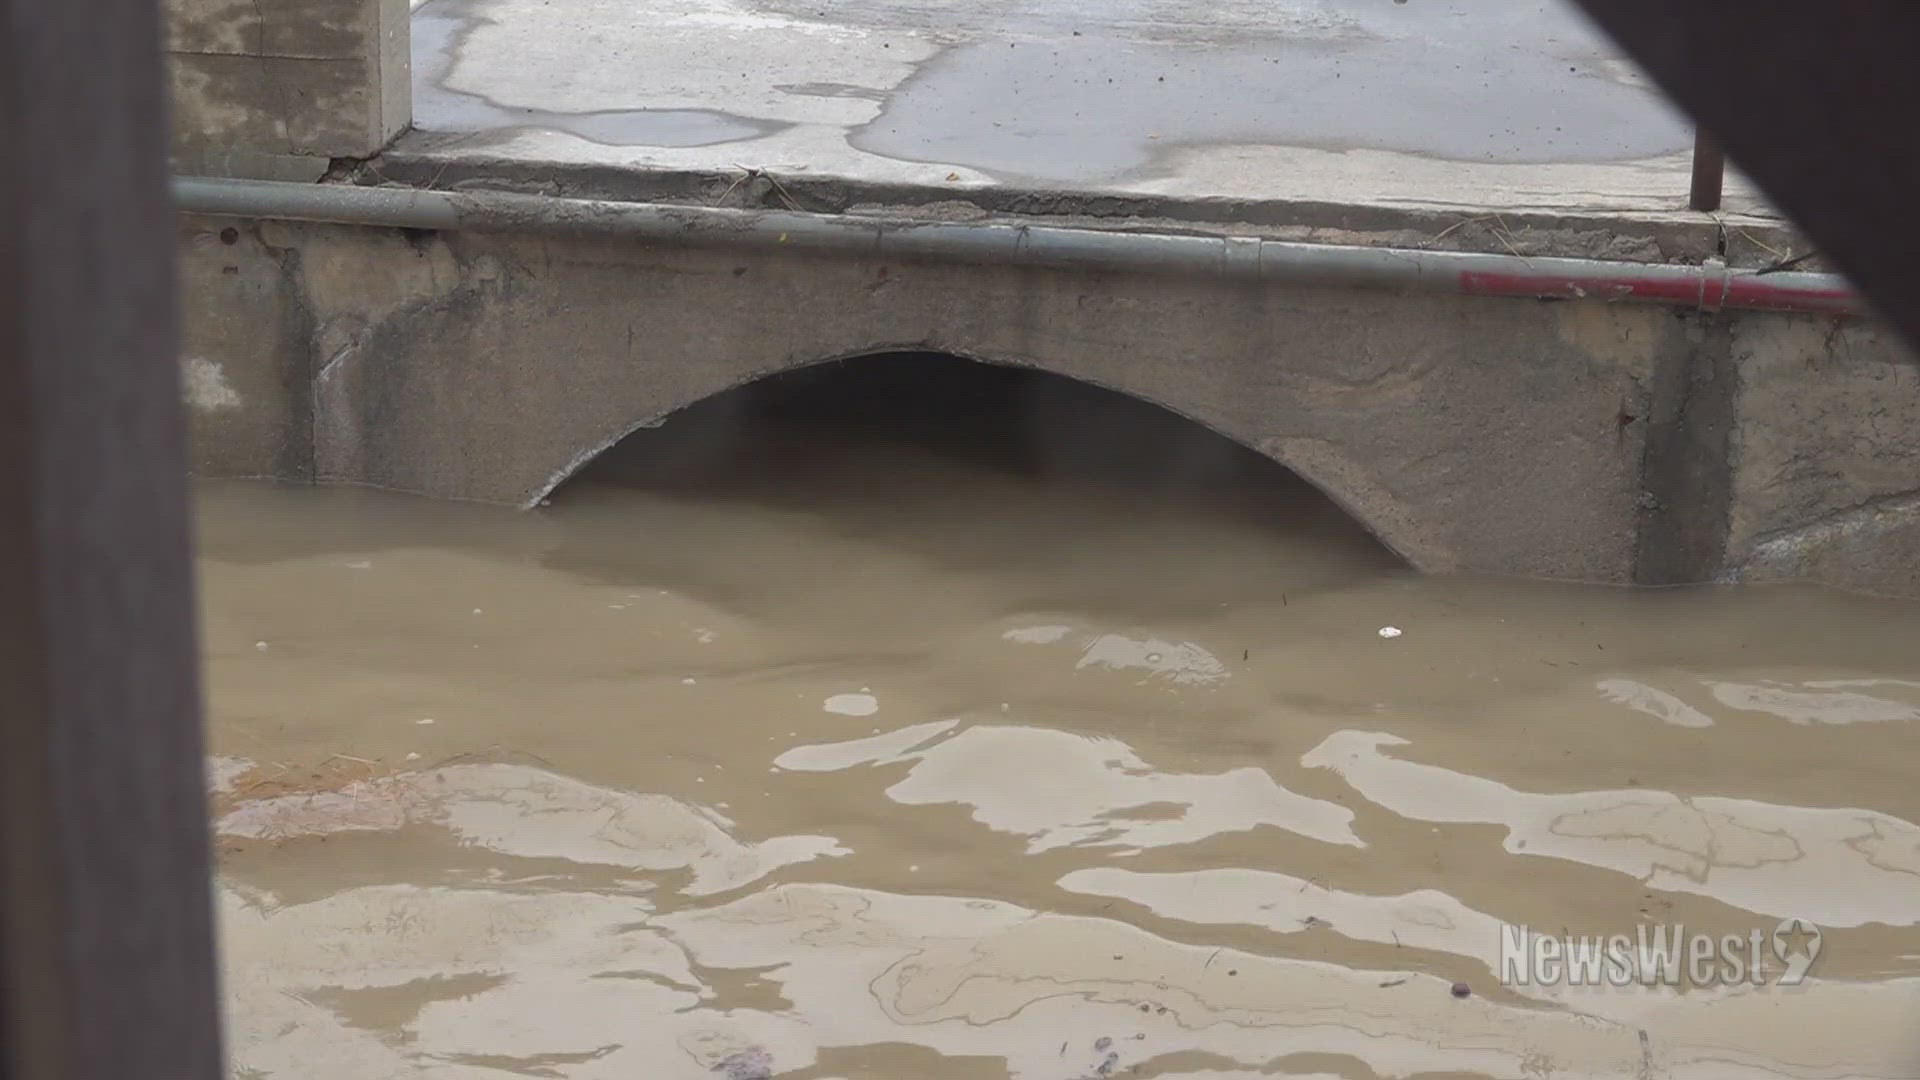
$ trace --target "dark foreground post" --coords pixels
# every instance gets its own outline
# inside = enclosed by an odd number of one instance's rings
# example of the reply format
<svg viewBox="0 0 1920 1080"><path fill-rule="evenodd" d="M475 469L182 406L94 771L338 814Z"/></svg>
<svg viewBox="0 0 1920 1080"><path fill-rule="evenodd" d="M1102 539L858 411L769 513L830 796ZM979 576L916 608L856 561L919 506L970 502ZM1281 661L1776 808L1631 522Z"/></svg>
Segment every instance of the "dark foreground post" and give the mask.
<svg viewBox="0 0 1920 1080"><path fill-rule="evenodd" d="M1920 64L1913 63L1913 43L1920 38L1920 4L1909 0L1852 0L1839 4L1754 3L1732 0L1577 0L1591 18L1629 52L1667 94L1722 144L1742 171L1817 244L1822 256L1851 279L1916 348L1920 343L1920 213L1915 213L1915 193L1920 190L1920 141L1911 137L1911 106L1920 99Z"/></svg>
<svg viewBox="0 0 1920 1080"><path fill-rule="evenodd" d="M1693 157L1689 206L1692 210L1709 212L1718 210L1721 205L1725 166L1722 148L1705 129L1698 129L1696 135Z"/></svg>
<svg viewBox="0 0 1920 1080"><path fill-rule="evenodd" d="M221 1074L178 375L157 4L150 0L0 0L0 1079L21 1080L216 1080Z"/></svg>

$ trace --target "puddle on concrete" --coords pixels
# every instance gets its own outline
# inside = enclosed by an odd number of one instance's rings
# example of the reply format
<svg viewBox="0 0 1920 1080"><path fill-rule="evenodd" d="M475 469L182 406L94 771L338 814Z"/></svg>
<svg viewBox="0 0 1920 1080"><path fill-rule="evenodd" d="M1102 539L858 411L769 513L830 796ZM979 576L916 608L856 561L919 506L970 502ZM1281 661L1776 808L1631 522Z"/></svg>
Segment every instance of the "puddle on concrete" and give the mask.
<svg viewBox="0 0 1920 1080"><path fill-rule="evenodd" d="M1357 150L1477 165L1547 164L1577 167L1554 182L1577 193L1602 180L1579 171L1582 165L1660 162L1659 172L1691 145L1690 126L1565 0L1287 0L1278 4L1240 0L1174 9L1137 0L1088 0L1044 5L934 0L681 0L632 5L619 0L428 0L414 13L414 115L419 130L479 146L526 128L563 132L611 146L694 147L793 135L756 144L753 153L813 171L840 171L865 155L951 167L1006 179L1078 184L1145 179L1201 151L1261 147L1336 153ZM1350 164L1355 176L1383 167L1372 158ZM1254 189L1286 195L1284 175ZM1210 182L1245 188L1245 175Z"/></svg>
<svg viewBox="0 0 1920 1080"><path fill-rule="evenodd" d="M1191 23L1148 6L1122 2L1007 19L925 64L889 97L886 109L850 140L863 151L909 160L958 163L1006 176L1111 178L1130 173L1177 146L1233 144L1384 150L1466 162L1513 163L1625 161L1657 157L1689 146L1688 124L1565 3L1554 0L1516 2L1323 0L1250 9L1230 4Z"/></svg>
<svg viewBox="0 0 1920 1080"><path fill-rule="evenodd" d="M447 85L463 39L476 23L484 20L489 0L427 0L415 4L412 20L412 127L419 131L440 134L497 133L503 130L540 129L564 132L604 145L641 145L661 147L695 147L759 137L780 130L784 124L736 116L715 110L634 108L568 112L524 107L497 102L482 94L454 89ZM618 57L595 57L594 63L618 63ZM555 71L554 78L566 78L566 71Z"/></svg>
<svg viewBox="0 0 1920 1080"><path fill-rule="evenodd" d="M1920 1013L1920 608L1801 589L1625 591L1412 575L1299 482L1183 423L1099 392L894 362L849 385L836 365L793 379L783 400L728 395L641 432L530 515L360 491L209 482L199 490L222 911L235 1069L254 1077L1166 1077L1914 1077ZM1814 977L1802 986L1637 988L1502 985L1503 928L1602 936L1657 923L1743 936L1797 916L1824 930Z"/></svg>

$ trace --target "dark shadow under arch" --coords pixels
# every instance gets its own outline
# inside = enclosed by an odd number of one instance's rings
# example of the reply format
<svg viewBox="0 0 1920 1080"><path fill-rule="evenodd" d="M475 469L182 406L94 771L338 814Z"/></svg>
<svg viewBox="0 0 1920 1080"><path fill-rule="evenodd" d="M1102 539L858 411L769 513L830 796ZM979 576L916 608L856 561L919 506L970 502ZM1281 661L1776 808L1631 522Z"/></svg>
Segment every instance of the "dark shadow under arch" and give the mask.
<svg viewBox="0 0 1920 1080"><path fill-rule="evenodd" d="M626 435L587 463L553 493L562 502L581 488L612 484L679 496L817 507L837 501L959 500L987 497L993 483L1069 486L1081 496L1120 500L1157 515L1194 501L1339 548L1380 567L1405 566L1368 529L1295 472L1250 448L1157 404L1055 373L931 352L890 351L822 362L770 375L714 395ZM808 481L825 469L839 479L829 488Z"/></svg>

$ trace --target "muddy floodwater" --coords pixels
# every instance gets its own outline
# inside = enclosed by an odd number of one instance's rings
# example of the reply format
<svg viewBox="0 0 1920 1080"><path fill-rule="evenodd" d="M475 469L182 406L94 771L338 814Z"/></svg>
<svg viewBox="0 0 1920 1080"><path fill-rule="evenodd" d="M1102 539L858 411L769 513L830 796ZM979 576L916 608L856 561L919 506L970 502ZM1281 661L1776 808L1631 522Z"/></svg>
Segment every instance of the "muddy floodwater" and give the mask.
<svg viewBox="0 0 1920 1080"><path fill-rule="evenodd" d="M767 1078L1426 1077L1920 1077L1920 606L1800 588L1640 590L1414 575L1309 487L1194 428L1131 402L1030 380L919 369L855 396L820 371L758 398L735 393L635 435L529 513L368 491L209 481L198 488L220 904L233 1074L249 1078ZM1645 927L1727 946L1679 977L1614 987L1540 955Z"/></svg>

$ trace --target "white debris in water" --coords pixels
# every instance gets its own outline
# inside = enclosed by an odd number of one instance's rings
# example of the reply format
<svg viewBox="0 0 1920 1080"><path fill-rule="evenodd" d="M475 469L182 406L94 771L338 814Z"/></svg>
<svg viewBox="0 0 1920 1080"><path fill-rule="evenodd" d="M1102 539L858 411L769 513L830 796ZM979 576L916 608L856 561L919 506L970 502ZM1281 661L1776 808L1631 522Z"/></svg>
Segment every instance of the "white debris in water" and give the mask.
<svg viewBox="0 0 1920 1080"><path fill-rule="evenodd" d="M1001 635L1004 641L1032 644L1049 644L1058 642L1071 632L1071 627L1064 625L1041 625L1007 630Z"/></svg>
<svg viewBox="0 0 1920 1080"><path fill-rule="evenodd" d="M347 568L359 570L371 569L372 565L372 560L353 560L342 564Z"/></svg>
<svg viewBox="0 0 1920 1080"><path fill-rule="evenodd" d="M1181 685L1209 684L1224 681L1228 676L1227 667L1208 651L1196 644L1184 642L1178 643L1155 639L1138 640L1115 634L1105 634L1094 639L1086 645L1076 668L1098 667L1143 669Z"/></svg>
<svg viewBox="0 0 1920 1080"><path fill-rule="evenodd" d="M411 761L418 760L421 755L416 752L410 752L405 756L405 760Z"/></svg>
<svg viewBox="0 0 1920 1080"><path fill-rule="evenodd" d="M707 628L698 628L696 631L696 637L699 643L706 644L713 642L716 638L716 632Z"/></svg>
<svg viewBox="0 0 1920 1080"><path fill-rule="evenodd" d="M692 677L685 677L681 679L681 684L691 686L697 684L697 680Z"/></svg>
<svg viewBox="0 0 1920 1080"><path fill-rule="evenodd" d="M1707 727L1713 725L1713 720L1703 712L1689 705L1674 695L1634 680L1622 678L1609 678L1597 681L1596 689L1603 698L1677 726L1688 727Z"/></svg>
<svg viewBox="0 0 1920 1080"><path fill-rule="evenodd" d="M872 716L878 709L878 701L874 695L863 693L835 694L827 698L823 705L824 711L840 715L856 717Z"/></svg>
<svg viewBox="0 0 1920 1080"><path fill-rule="evenodd" d="M416 725L431 725L437 722L434 718L422 718L415 721Z"/></svg>
<svg viewBox="0 0 1920 1080"><path fill-rule="evenodd" d="M1381 627L1378 631L1378 635L1384 639L1391 639L1396 638L1402 635L1402 630L1396 627L1390 625Z"/></svg>
<svg viewBox="0 0 1920 1080"><path fill-rule="evenodd" d="M483 610L480 608L474 608L472 612L475 616L483 614Z"/></svg>

